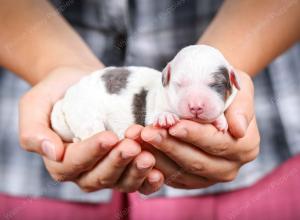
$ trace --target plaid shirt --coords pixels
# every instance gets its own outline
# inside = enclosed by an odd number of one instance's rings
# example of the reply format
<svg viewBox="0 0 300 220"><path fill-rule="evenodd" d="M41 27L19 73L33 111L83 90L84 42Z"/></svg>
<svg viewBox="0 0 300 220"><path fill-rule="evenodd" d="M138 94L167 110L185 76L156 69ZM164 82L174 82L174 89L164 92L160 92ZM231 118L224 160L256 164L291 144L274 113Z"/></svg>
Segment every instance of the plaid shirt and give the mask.
<svg viewBox="0 0 300 220"><path fill-rule="evenodd" d="M54 1L58 8L80 34L98 57L107 65L142 65L158 69L162 69L165 64L174 57L178 50L185 46L194 44L214 16L222 2L217 0L161 0L157 1L141 0L88 0L82 1L76 0ZM241 169L237 178L233 182L217 184L206 189L190 190L182 190L165 187L154 195L166 196L195 195L227 191L249 186L263 177L282 162L300 151L300 124L297 118L300 111L300 72L300 45L298 44L279 57L264 71L255 78L255 98L256 114L261 135L261 152L257 159L245 165ZM79 188L72 183L54 183L45 169L40 156L23 151L19 148L18 137L18 101L21 95L29 89L29 85L6 70L2 69L0 75L0 180L0 191L15 195L43 196L75 201L96 202L110 201L111 191L107 190L87 194L80 192Z"/></svg>

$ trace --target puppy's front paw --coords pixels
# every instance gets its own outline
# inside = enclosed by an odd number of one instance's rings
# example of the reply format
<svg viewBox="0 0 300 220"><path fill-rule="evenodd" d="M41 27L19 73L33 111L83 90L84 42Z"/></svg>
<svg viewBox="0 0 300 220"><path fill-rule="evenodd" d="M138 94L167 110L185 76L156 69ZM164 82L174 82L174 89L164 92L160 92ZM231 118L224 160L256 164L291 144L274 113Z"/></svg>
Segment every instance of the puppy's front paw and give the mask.
<svg viewBox="0 0 300 220"><path fill-rule="evenodd" d="M226 119L223 113L222 115L217 118L213 123L214 126L220 131L224 133L227 132L228 128L228 124Z"/></svg>
<svg viewBox="0 0 300 220"><path fill-rule="evenodd" d="M168 128L176 124L180 120L178 116L176 114L168 112L161 112L163 113L159 113L155 118L153 124L155 127Z"/></svg>

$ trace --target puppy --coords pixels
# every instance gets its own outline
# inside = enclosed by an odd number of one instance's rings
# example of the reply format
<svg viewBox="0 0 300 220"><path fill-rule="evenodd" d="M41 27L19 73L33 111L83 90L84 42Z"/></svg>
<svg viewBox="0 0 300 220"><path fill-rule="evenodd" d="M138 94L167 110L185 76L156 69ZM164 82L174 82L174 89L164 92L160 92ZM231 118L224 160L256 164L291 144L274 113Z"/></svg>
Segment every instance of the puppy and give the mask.
<svg viewBox="0 0 300 220"><path fill-rule="evenodd" d="M122 139L126 129L134 123L144 125L152 124L157 127L168 128L174 125L181 119L187 119L203 123L212 123L219 131L226 132L228 127L224 112L233 100L240 88L237 76L234 70L218 50L206 45L196 45L183 48L167 65L162 72L145 67L109 67L95 72L85 77L68 89L64 97L55 104L51 116L51 126L65 141L83 140L99 132L106 130L112 130Z"/></svg>

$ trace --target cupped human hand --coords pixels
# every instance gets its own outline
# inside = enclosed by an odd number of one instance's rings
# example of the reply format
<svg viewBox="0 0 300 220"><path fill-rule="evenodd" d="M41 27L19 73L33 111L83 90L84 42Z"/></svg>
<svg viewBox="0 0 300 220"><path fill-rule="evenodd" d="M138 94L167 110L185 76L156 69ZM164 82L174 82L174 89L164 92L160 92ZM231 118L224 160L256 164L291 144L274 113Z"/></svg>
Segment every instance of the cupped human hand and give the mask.
<svg viewBox="0 0 300 220"><path fill-rule="evenodd" d="M140 135L142 141L146 142L145 148L152 152L156 160L155 168L161 171L165 175L165 184L178 188L191 189L207 187L216 183L231 181L235 179L241 166L255 159L259 152L260 137L254 113L254 106L253 102L254 90L252 80L247 74L240 71L239 76L241 85L241 89L234 101L225 113L229 126L229 131L225 133L218 131L213 125L207 124L202 124L187 120L182 120L177 124L168 130L156 128L152 126L143 127L136 125L131 128L130 134ZM133 135L127 135L128 138Z"/></svg>
<svg viewBox="0 0 300 220"><path fill-rule="evenodd" d="M51 129L50 120L51 109L56 101L62 98L68 88L93 70L88 68L60 67L52 70L41 82L36 85L23 96L20 102L19 110L20 116L19 120L21 146L28 151L37 153L43 157L47 169L52 177L58 181L74 181L82 190L90 192L106 188L116 188L123 192L127 192L140 191L141 193L148 194L154 192L160 188L163 183L163 175L158 170L154 169L155 159L152 154L142 149L139 143L130 139L119 140L114 133L107 131L101 132L81 142L75 143L64 143L60 137Z"/></svg>

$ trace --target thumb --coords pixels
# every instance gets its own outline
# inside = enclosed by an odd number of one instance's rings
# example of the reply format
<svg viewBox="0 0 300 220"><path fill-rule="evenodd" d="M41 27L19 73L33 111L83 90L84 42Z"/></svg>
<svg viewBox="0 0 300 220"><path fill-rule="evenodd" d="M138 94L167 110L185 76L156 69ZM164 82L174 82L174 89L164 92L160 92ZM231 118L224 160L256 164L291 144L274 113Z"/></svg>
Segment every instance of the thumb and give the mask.
<svg viewBox="0 0 300 220"><path fill-rule="evenodd" d="M52 108L51 102L49 102L45 99L39 99L39 96L35 97L35 95L30 94L26 95L20 100L19 111L19 131L20 143L23 149L28 150L26 151L34 152L46 157L51 160L57 161L61 161L63 157L65 148L63 142L59 136L54 132L50 128L49 116Z"/></svg>
<svg viewBox="0 0 300 220"><path fill-rule="evenodd" d="M248 127L250 123L254 116L254 89L253 85L252 80L246 73L239 71L239 76L241 87L234 100L227 110L225 114L226 118L228 122L229 128L230 133L236 138L243 138L246 133Z"/></svg>

